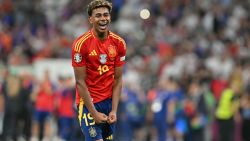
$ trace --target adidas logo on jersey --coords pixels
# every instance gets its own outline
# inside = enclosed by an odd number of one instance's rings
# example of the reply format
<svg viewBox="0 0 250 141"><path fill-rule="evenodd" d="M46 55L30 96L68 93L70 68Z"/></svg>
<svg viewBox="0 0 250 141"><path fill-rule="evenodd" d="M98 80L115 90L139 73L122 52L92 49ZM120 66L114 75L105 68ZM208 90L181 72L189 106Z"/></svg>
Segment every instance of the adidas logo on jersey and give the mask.
<svg viewBox="0 0 250 141"><path fill-rule="evenodd" d="M90 54L88 55L91 56L96 56L97 54L95 50L92 50Z"/></svg>

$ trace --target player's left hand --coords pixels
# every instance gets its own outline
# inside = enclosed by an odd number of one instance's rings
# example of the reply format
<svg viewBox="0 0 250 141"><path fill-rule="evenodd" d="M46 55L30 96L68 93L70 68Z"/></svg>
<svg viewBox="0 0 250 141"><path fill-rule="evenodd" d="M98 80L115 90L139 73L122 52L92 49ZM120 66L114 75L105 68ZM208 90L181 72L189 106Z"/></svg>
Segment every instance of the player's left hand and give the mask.
<svg viewBox="0 0 250 141"><path fill-rule="evenodd" d="M109 113L109 114L107 122L110 124L115 123L117 121L117 117L116 112L112 111Z"/></svg>

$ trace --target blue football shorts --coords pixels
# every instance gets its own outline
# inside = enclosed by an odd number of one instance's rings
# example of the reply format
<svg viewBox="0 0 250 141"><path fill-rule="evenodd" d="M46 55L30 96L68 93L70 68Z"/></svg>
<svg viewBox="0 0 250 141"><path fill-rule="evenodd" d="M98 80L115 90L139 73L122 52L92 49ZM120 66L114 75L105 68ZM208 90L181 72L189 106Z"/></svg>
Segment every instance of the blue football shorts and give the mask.
<svg viewBox="0 0 250 141"><path fill-rule="evenodd" d="M115 128L115 124L110 124L106 123L96 124L93 118L89 112L86 106L85 107L83 102L82 100L78 106L78 118L80 125L82 131L85 137L85 141L94 141L99 139L103 139L105 141L113 141L113 135ZM112 108L112 101L111 99L107 99L105 100L94 104L94 105L97 111L105 114L108 115Z"/></svg>
<svg viewBox="0 0 250 141"><path fill-rule="evenodd" d="M43 111L35 110L33 116L33 120L36 121L41 124L44 124L45 121L48 121L52 119L52 113L51 112Z"/></svg>

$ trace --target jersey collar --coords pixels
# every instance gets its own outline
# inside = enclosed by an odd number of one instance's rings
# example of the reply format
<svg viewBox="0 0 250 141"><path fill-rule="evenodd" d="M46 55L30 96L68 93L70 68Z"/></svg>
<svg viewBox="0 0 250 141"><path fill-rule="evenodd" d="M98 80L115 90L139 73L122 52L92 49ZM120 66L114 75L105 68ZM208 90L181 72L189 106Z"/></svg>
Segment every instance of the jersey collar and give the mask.
<svg viewBox="0 0 250 141"><path fill-rule="evenodd" d="M99 41L103 42L110 38L110 31L108 31L108 35L107 36L104 40L100 40L94 33L93 29L90 30L90 31L92 35L94 38L95 39Z"/></svg>

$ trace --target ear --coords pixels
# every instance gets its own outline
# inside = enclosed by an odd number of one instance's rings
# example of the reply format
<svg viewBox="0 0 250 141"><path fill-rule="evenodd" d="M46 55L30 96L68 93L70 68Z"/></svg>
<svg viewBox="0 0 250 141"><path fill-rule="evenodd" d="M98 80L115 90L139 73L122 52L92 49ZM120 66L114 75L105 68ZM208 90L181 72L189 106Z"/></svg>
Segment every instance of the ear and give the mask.
<svg viewBox="0 0 250 141"><path fill-rule="evenodd" d="M90 15L88 19L90 24L94 23L93 22L93 19Z"/></svg>

